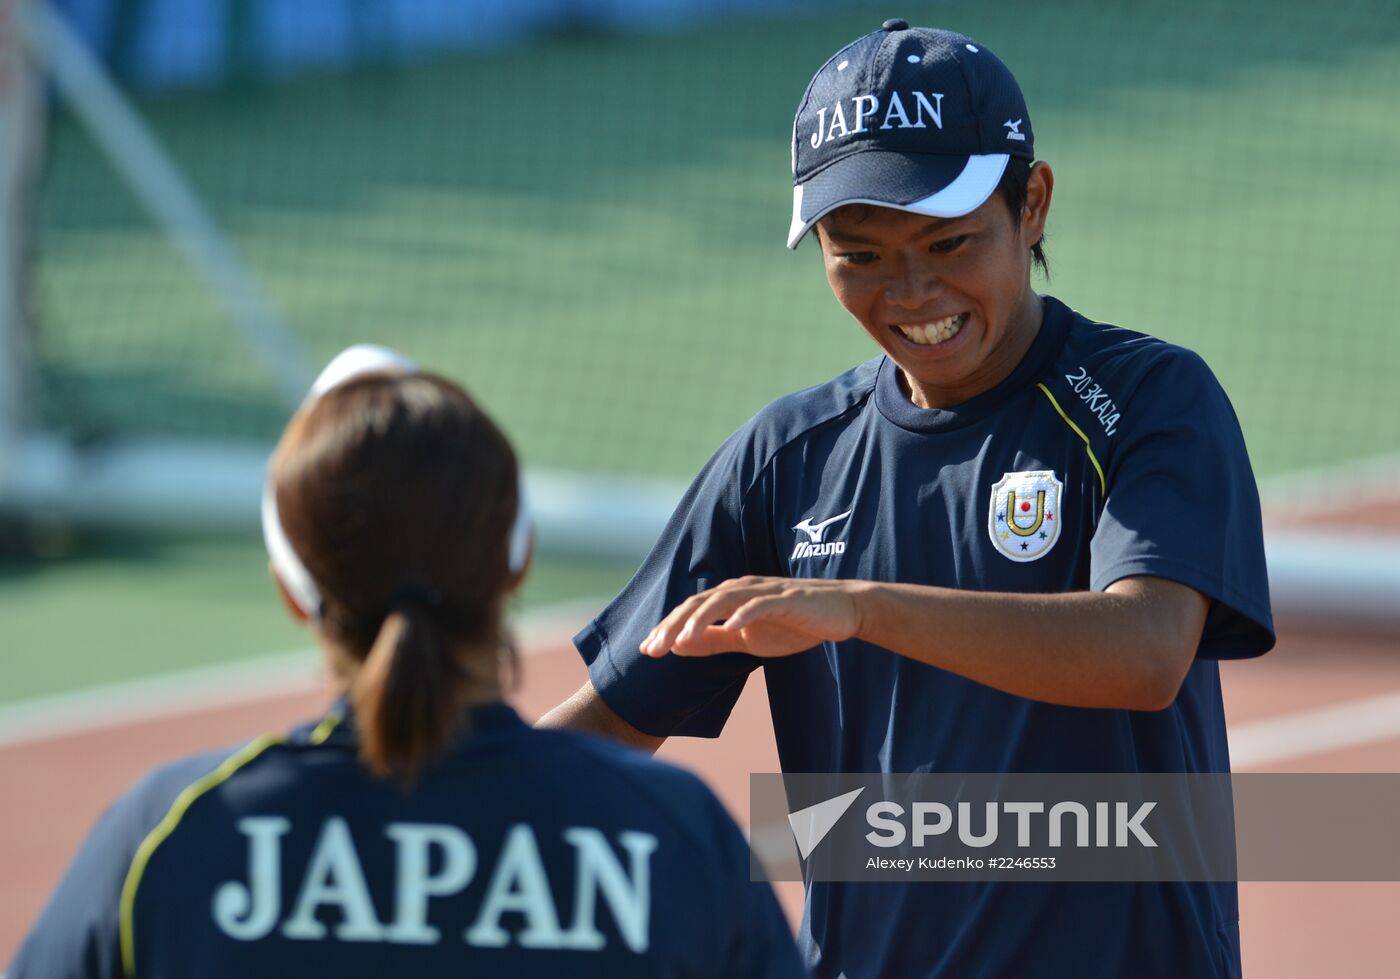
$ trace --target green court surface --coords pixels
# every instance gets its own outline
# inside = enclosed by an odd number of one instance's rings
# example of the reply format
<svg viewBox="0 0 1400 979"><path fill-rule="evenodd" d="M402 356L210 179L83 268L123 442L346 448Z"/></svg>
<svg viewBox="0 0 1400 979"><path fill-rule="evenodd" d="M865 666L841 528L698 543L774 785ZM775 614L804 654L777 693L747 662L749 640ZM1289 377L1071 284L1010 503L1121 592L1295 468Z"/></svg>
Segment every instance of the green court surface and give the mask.
<svg viewBox="0 0 1400 979"><path fill-rule="evenodd" d="M310 648L310 637L287 616L266 574L266 556L260 541L249 538L186 539L105 535L101 539L86 538L61 555L41 560L0 557L0 649L5 650L0 704L169 672ZM633 566L553 559L537 561L516 609L525 612L560 602L614 594L634 570Z"/></svg>

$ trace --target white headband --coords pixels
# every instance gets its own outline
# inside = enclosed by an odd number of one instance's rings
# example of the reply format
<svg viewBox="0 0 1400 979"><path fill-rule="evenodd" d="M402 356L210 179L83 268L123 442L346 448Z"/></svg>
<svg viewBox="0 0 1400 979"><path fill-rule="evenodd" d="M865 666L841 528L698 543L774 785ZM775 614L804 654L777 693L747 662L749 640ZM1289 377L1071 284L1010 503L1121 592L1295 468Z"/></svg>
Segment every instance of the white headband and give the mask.
<svg viewBox="0 0 1400 979"><path fill-rule="evenodd" d="M322 610L322 599L315 581L293 548L283 529L277 507L273 475L270 467L262 493L261 514L264 540L274 570L294 602L307 615L320 619ZM361 343L348 348L335 357L317 377L299 410L304 410L328 391L358 376L381 371L394 371L407 374L418 373L417 365L402 354L385 347ZM508 561L511 574L520 574L524 569L531 543L531 526L522 482L515 521L510 533Z"/></svg>

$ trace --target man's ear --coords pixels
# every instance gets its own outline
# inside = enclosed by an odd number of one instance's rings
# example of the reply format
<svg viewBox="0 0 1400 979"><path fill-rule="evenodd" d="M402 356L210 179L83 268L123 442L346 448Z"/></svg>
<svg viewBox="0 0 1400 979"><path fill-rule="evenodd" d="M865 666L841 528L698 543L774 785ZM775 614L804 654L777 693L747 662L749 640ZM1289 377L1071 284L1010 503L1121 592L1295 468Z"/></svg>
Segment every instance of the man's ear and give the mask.
<svg viewBox="0 0 1400 979"><path fill-rule="evenodd" d="M1054 187L1054 175L1050 165L1043 161L1037 161L1033 164L1027 180L1027 188L1021 223L1027 242L1027 247L1032 247L1043 239Z"/></svg>
<svg viewBox="0 0 1400 979"><path fill-rule="evenodd" d="M301 608L288 590L273 566L269 562L269 573L284 604L292 618L300 624L308 624L311 619L311 613Z"/></svg>

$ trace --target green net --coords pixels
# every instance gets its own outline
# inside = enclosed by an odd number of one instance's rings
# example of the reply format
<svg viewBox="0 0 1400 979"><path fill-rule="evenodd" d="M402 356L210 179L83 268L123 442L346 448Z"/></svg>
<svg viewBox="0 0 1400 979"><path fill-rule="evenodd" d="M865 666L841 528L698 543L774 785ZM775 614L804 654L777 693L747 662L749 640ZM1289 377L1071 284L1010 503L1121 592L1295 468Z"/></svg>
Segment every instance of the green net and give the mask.
<svg viewBox="0 0 1400 979"><path fill-rule="evenodd" d="M499 417L531 464L586 472L686 476L750 413L784 392L818 382L877 352L829 295L814 245L784 250L790 203L788 136L797 99L823 59L886 16L866 5L797 18L740 20L661 36L538 36L508 50L274 81L229 91L143 97L136 105L242 253L267 294L317 360L354 341L391 343L470 386ZM1035 122L1038 153L1058 175L1048 246L1055 294L1086 314L1194 347L1217 371L1240 412L1258 471L1277 473L1400 451L1400 340L1394 320L1393 277L1400 255L1400 188L1389 167L1400 154L1400 5L1387 0L1147 3L952 2L902 14L979 37L1019 75ZM228 324L228 317L62 106L53 119L32 255L41 414L47 427L83 438L142 435L272 439L286 416L270 378Z"/></svg>

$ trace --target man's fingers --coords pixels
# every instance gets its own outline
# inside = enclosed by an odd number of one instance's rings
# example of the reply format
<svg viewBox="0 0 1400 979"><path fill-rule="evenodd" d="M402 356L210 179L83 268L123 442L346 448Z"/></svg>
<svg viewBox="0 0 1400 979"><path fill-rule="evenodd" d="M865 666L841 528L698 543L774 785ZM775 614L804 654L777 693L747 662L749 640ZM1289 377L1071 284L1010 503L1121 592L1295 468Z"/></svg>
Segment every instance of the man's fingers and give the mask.
<svg viewBox="0 0 1400 979"><path fill-rule="evenodd" d="M641 645L641 651L647 656L660 656L668 652L683 625L689 618L691 613L714 589L710 589L692 596L681 603L659 622Z"/></svg>
<svg viewBox="0 0 1400 979"><path fill-rule="evenodd" d="M685 654L696 655L725 651L744 651L733 648L733 644L740 641L729 627L712 637L706 630L725 620L751 600L772 592L785 584L786 579L767 579L755 576L747 577L729 580L716 587L691 596L679 604L657 624L641 644L640 651L649 657L660 657L685 645ZM730 648L710 648L711 642L728 643Z"/></svg>
<svg viewBox="0 0 1400 979"><path fill-rule="evenodd" d="M762 595L749 599L733 611L726 619L726 628L733 630L739 630L780 610L785 601L785 595Z"/></svg>
<svg viewBox="0 0 1400 979"><path fill-rule="evenodd" d="M727 626L710 625L699 631L690 638L679 640L669 652L679 656L704 656L723 653L736 652L742 653L749 651L742 636Z"/></svg>
<svg viewBox="0 0 1400 979"><path fill-rule="evenodd" d="M667 615L642 644L641 651L646 655L654 657L664 656L679 644L686 644L700 636L705 628L725 619L751 598L775 585L758 578L732 579L714 588L690 597Z"/></svg>
<svg viewBox="0 0 1400 979"><path fill-rule="evenodd" d="M684 642L697 636L706 627L727 619L737 608L749 601L753 594L753 586L722 586L709 593L689 615L678 636L678 641Z"/></svg>

